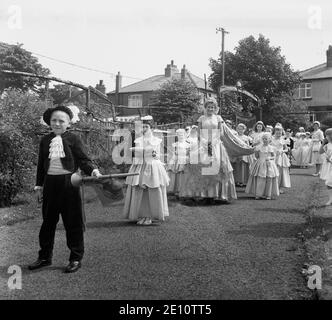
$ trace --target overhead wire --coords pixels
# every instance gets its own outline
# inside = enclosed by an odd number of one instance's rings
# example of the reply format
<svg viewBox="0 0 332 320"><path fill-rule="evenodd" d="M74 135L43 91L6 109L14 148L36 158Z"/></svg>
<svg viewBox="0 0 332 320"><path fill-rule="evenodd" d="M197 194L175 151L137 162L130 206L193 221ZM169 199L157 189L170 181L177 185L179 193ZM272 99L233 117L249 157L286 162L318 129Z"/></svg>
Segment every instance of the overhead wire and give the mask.
<svg viewBox="0 0 332 320"><path fill-rule="evenodd" d="M74 67L79 68L86 70L104 74L114 77L116 76L116 74L111 72L101 70L89 67L84 66L70 62L62 60L44 55L40 54L35 52L29 51L31 54L44 58L60 63L66 64ZM124 78L126 78L136 80L143 80L142 78L132 77L134 76L120 75ZM0 43L0 46L3 48L7 49L8 47Z"/></svg>

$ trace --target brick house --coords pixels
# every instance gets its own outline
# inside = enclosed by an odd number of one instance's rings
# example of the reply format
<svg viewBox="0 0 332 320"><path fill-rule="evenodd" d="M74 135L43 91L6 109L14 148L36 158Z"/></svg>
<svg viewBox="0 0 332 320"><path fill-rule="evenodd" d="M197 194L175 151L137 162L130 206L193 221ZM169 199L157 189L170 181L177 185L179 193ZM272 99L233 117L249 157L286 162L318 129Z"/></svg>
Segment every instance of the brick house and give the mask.
<svg viewBox="0 0 332 320"><path fill-rule="evenodd" d="M299 101L307 106L311 114L311 120L322 120L328 116L331 117L332 115L332 46L330 45L326 53L326 62L321 64L300 72L301 79L301 83L299 87L296 92L295 96Z"/></svg>
<svg viewBox="0 0 332 320"><path fill-rule="evenodd" d="M205 97L217 97L213 90L205 81L187 70L185 64L180 72L172 59L171 64L167 64L163 74L153 76L148 78L124 87L122 87L122 77L119 71L116 77L116 89L113 91L107 94L114 104L119 117L124 117L144 115L151 113L151 109L153 109L153 100L154 92L159 89L161 85L172 79L185 79L193 83L198 90L202 98L202 104Z"/></svg>

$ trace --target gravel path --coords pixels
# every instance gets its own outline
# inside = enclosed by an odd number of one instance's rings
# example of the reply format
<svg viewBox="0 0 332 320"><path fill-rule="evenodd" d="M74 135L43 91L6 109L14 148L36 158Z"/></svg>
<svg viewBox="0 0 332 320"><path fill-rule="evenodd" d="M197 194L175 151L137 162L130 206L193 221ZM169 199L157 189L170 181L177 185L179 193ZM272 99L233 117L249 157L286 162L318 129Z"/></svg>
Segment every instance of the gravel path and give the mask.
<svg viewBox="0 0 332 320"><path fill-rule="evenodd" d="M243 189L239 189L239 199L230 205L202 206L187 207L175 201L170 201L170 218L163 224L147 227L139 227L122 219L121 214L122 204L115 205L112 210L104 209L96 202L91 202L86 205L87 219L87 230L85 235L86 251L82 269L76 274L63 274L62 269L66 264L69 253L66 247L65 235L62 224L58 224L53 265L42 270L31 272L25 266L36 258L38 247L38 234L41 221L37 218L12 225L0 227L0 299L205 299L310 299L311 295L301 274L302 265L306 258L301 242L295 236L305 228L306 210L310 204L311 184L315 182L315 178L310 176L311 170L292 169L292 178L293 188L276 201L255 200L246 196ZM15 264L23 267L23 279L22 290L9 290L7 286L8 274L8 267Z"/></svg>

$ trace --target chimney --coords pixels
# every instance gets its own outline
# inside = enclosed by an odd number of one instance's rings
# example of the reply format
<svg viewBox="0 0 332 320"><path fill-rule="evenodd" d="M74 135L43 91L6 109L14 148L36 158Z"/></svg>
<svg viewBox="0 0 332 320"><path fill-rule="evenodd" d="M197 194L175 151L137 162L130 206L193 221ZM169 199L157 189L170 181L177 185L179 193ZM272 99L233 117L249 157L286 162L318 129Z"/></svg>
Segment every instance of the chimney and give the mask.
<svg viewBox="0 0 332 320"><path fill-rule="evenodd" d="M178 70L176 65L174 65L174 61L172 60L171 59L171 64L168 64L165 69L165 77L173 77L175 73L177 73L180 71Z"/></svg>
<svg viewBox="0 0 332 320"><path fill-rule="evenodd" d="M185 80L187 71L186 68L186 67L184 64L183 67L181 70L181 79L184 80Z"/></svg>
<svg viewBox="0 0 332 320"><path fill-rule="evenodd" d="M101 80L100 79L99 84L96 85L96 89L104 94L106 93L106 88L104 84L103 85L103 80Z"/></svg>
<svg viewBox="0 0 332 320"><path fill-rule="evenodd" d="M330 45L326 53L327 55L327 68L332 68L332 45Z"/></svg>
<svg viewBox="0 0 332 320"><path fill-rule="evenodd" d="M118 74L116 76L116 85L115 92L118 93L119 93L119 92L122 87L122 77L119 71Z"/></svg>

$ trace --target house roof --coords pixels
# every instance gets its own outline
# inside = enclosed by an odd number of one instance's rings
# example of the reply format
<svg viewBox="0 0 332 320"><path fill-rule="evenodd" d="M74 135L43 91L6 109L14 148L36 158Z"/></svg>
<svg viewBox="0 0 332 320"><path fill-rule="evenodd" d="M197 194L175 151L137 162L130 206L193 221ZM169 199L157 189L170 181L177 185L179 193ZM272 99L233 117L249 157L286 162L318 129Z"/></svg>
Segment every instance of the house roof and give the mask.
<svg viewBox="0 0 332 320"><path fill-rule="evenodd" d="M127 86L123 87L119 90L119 93L146 92L149 91L154 91L159 89L161 85L172 79L180 79L182 73L178 72L173 75L173 78L167 77L164 75L156 75L140 81ZM204 80L193 74L187 71L186 74L186 79L194 84L197 88L201 89L205 89L205 84ZM213 90L207 83L207 90L212 92ZM109 93L116 93L113 91Z"/></svg>
<svg viewBox="0 0 332 320"><path fill-rule="evenodd" d="M327 65L327 63L322 63L324 64L321 64L306 70L300 72L300 76L305 80L321 79L328 78L332 78L332 68L328 68Z"/></svg>

